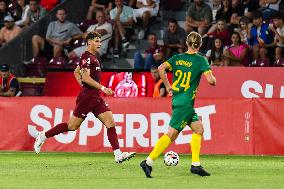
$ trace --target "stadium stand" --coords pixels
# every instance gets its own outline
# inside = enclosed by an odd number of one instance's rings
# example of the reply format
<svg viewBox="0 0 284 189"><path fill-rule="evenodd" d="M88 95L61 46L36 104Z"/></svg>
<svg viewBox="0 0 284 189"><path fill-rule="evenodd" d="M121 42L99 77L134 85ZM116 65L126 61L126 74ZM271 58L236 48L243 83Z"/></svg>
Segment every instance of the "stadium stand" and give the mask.
<svg viewBox="0 0 284 189"><path fill-rule="evenodd" d="M76 0L52 1L46 1L43 3L50 2L53 9L50 10L47 15L40 19L39 21L28 28L24 28L20 34L8 43L0 48L0 63L4 62L9 64L13 72L20 76L41 77L45 77L47 71L70 71L75 68L78 63L78 59L74 59L68 60L66 56L55 60L50 53L42 53L39 59L32 59L31 43L31 39L34 34L38 34L44 37L48 24L55 19L55 15L58 8L65 8L68 13L68 20L75 22L82 32L86 30L88 26L94 24L95 20L86 20L88 10L91 4L91 0L77 2ZM130 36L130 44L128 48L123 49L119 57L120 58L113 58L114 42L113 40L110 41L107 55L103 57L103 62L102 66L103 70L114 71L132 71L134 68L134 55L137 50L143 51L143 49L147 49L149 46L147 39L138 39L139 29L139 23L135 23L133 32ZM151 20L147 27L149 32L157 34L158 44L164 45L163 41L165 30L167 27L169 19L173 18L177 20L179 27L184 28L185 26L187 11L193 1L189 1L183 0L179 1L176 7L169 6L170 1L165 0L160 2L160 8L157 16L155 19ZM275 53L268 52L269 63L263 59L252 61L252 45L249 51L250 62L249 66L259 67L276 66L282 66L282 59L276 60ZM227 24L230 34L235 30L241 34L242 40L246 39L249 44L249 30L252 24L252 20L249 20L248 27L245 33L241 30L240 25L236 24L232 26L228 25ZM232 4L232 10L236 15L235 20L243 18L242 16L247 14L244 5L240 3ZM73 49L84 44L84 40L74 40L71 44L65 51L65 55ZM211 1L204 1L213 9L213 18L223 5L218 4L214 5ZM13 0L8 3L9 12L8 10L6 14L15 13L18 5ZM279 5L279 13L283 16L283 0ZM263 21L267 24L273 25L273 17L269 17L271 18ZM208 49L205 48L201 53L206 54ZM129 5L135 8L135 4L131 4ZM214 24L216 20L214 17L212 24ZM205 47L211 47L211 45L205 45ZM56 1L58 5L54 7ZM127 4L128 0L123 3Z"/></svg>

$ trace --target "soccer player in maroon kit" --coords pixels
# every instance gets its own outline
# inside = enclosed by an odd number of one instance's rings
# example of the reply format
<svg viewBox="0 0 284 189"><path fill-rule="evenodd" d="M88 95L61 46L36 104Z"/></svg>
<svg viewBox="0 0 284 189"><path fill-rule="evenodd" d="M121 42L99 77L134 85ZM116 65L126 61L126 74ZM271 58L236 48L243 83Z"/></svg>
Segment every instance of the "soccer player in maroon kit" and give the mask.
<svg viewBox="0 0 284 189"><path fill-rule="evenodd" d="M107 95L113 95L113 91L110 89L105 87L100 84L101 72L100 62L98 58L98 51L101 45L101 35L96 32L92 32L87 35L86 39L88 47L86 52L82 55L80 63L75 70L74 75L78 83L82 86L78 97L77 97L75 110L74 110L73 114L68 123L62 123L57 125L53 128L46 132L40 132L37 137L34 146L35 152L39 154L41 147L46 139L54 136L64 132L77 130L86 117L89 112L92 112L107 128L107 133L108 139L112 147L114 154L115 158L115 162L120 163L131 158L135 156L135 152L121 152L118 141L115 126L113 115L109 108L107 103L101 98L101 91Z"/></svg>

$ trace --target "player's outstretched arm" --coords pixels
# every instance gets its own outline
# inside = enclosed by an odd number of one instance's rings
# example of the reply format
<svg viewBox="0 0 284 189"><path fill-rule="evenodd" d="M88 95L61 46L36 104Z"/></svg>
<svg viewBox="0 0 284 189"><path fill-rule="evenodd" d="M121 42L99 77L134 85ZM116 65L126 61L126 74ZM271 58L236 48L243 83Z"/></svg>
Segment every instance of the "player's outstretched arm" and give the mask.
<svg viewBox="0 0 284 189"><path fill-rule="evenodd" d="M113 91L110 89L105 87L91 78L90 75L90 69L84 68L82 70L81 68L82 82L83 82L89 85L90 86L100 90L103 90L101 91L108 95L113 95Z"/></svg>
<svg viewBox="0 0 284 189"><path fill-rule="evenodd" d="M216 84L216 79L212 73L212 71L208 71L204 73L207 80L210 85L215 86Z"/></svg>

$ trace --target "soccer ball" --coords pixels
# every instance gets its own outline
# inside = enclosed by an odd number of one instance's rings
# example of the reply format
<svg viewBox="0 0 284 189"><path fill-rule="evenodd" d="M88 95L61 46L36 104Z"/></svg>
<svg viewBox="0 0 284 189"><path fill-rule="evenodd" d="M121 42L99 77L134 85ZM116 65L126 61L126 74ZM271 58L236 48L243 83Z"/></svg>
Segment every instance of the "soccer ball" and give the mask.
<svg viewBox="0 0 284 189"><path fill-rule="evenodd" d="M170 166L176 166L178 164L179 160L179 156L176 152L172 151L167 152L164 156L164 161L165 165Z"/></svg>

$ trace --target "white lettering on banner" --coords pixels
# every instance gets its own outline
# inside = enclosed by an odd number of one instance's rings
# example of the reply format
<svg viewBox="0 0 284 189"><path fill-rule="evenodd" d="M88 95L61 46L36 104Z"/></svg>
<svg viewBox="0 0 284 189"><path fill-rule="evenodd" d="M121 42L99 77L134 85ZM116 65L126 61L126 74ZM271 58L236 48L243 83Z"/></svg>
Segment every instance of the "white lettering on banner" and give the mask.
<svg viewBox="0 0 284 189"><path fill-rule="evenodd" d="M32 109L30 113L30 116L31 120L34 124L36 125L28 124L28 131L31 136L35 138L37 135L39 131L37 129L35 125L39 126L42 127L41 132L42 130L46 131L50 129L51 129L51 125L49 121L41 117L40 116L41 113L45 118L52 118L52 112L49 107L48 107L44 105L35 105Z"/></svg>
<svg viewBox="0 0 284 189"><path fill-rule="evenodd" d="M259 96L249 91L250 89L254 89L255 91L255 92L259 93L263 93L263 91L262 87L258 82L250 80L244 82L241 88L241 92L243 96L243 97L248 98L259 98Z"/></svg>
<svg viewBox="0 0 284 189"><path fill-rule="evenodd" d="M211 133L210 118L210 114L216 113L215 106L216 105L210 105L208 106L200 107L195 109L195 110L199 117L200 115L203 125L204 129L203 138L205 140L211 140Z"/></svg>
<svg viewBox="0 0 284 189"><path fill-rule="evenodd" d="M198 107L200 108L195 108L196 113L200 116L203 124L204 129L203 138L205 140L211 140L211 128L210 119L210 115L216 113L215 106L216 105L208 105L210 106ZM183 134L187 131L192 130L188 126L184 128L184 129L180 134L176 140L175 143L178 144L188 144L191 139L192 134Z"/></svg>
<svg viewBox="0 0 284 189"><path fill-rule="evenodd" d="M126 114L126 147L133 147L134 142L134 138L136 138L137 143L142 147L149 147L149 139L144 137L143 135L147 133L148 127L148 122L145 116L141 114ZM135 129L134 127L134 123L139 123L139 125L140 127Z"/></svg>
<svg viewBox="0 0 284 189"><path fill-rule="evenodd" d="M79 145L87 145L87 141L88 137L92 136L96 136L97 135L101 132L102 128L102 124L92 113L88 113L86 118L83 122L80 127L79 138ZM92 123L92 127L91 128L89 123Z"/></svg>
<svg viewBox="0 0 284 189"><path fill-rule="evenodd" d="M54 136L55 140L56 140L61 143L66 144L73 142L74 138L75 140L76 135L76 131L70 131L68 132L67 133L67 134L62 133L58 135ZM56 108L55 110L54 119L54 126L60 123L62 123L63 119L63 109ZM70 113L70 117L72 116L73 112L72 110Z"/></svg>
<svg viewBox="0 0 284 189"><path fill-rule="evenodd" d="M169 114L167 113L161 112L163 113L152 113L150 114L151 122L150 126L151 132L151 146L154 146L158 140L159 138L159 134L161 133L165 133L167 131L170 121L171 118ZM159 121L163 121L163 124L161 125L159 125Z"/></svg>
<svg viewBox="0 0 284 189"><path fill-rule="evenodd" d="M145 114L113 114L115 122L122 124L115 127L118 135L122 134L123 128L125 128L125 139L119 139L120 147L134 147L134 141L136 141L139 146L144 147L154 146L158 140L159 135L166 132L171 118L169 113L163 112L158 113L149 113L149 124ZM111 147L107 137L107 130L99 120L91 113L89 113L77 132L69 132L66 134L62 134L55 136L56 141L63 144L67 144L71 143L75 140L77 133L79 137L78 145L88 145L88 137L93 137L98 135L103 129L103 147ZM52 111L48 106L42 105L35 105L31 110L30 116L32 123L28 125L28 132L31 136L36 137L37 133L42 130L46 131L52 128L52 124L47 120L54 118L53 125L55 125L61 122L64 114L63 109L55 108L54 115ZM211 134L210 115L216 113L215 105L211 105L207 106L201 107L195 109L197 114L200 116L204 127L204 134L203 136L204 140L211 140ZM174 143L179 144L187 144L191 139L191 134L185 132L191 129L187 126ZM42 129L38 130L36 129L40 126ZM145 137L148 132L150 136ZM72 110L69 115L72 116Z"/></svg>
<svg viewBox="0 0 284 189"><path fill-rule="evenodd" d="M188 126L187 125L179 135L175 141L175 144L179 145L182 144L188 144L191 140L192 134L185 134L185 132L189 131L192 129Z"/></svg>
<svg viewBox="0 0 284 189"><path fill-rule="evenodd" d="M270 84L266 84L265 93L265 98L272 98L273 94L273 85Z"/></svg>
<svg viewBox="0 0 284 189"><path fill-rule="evenodd" d="M281 86L280 97L280 98L284 98L284 86Z"/></svg>
<svg viewBox="0 0 284 189"><path fill-rule="evenodd" d="M264 97L267 98L271 98L273 97L274 87L272 84L266 84L264 90L261 84L259 82L251 80L248 80L243 83L241 88L241 92L243 96L243 97L248 98L257 98L261 97L257 94L254 93L256 93L263 94L264 92ZM281 88L279 97L281 98L284 98L284 88L282 85ZM254 92L249 90L253 89L254 91Z"/></svg>

